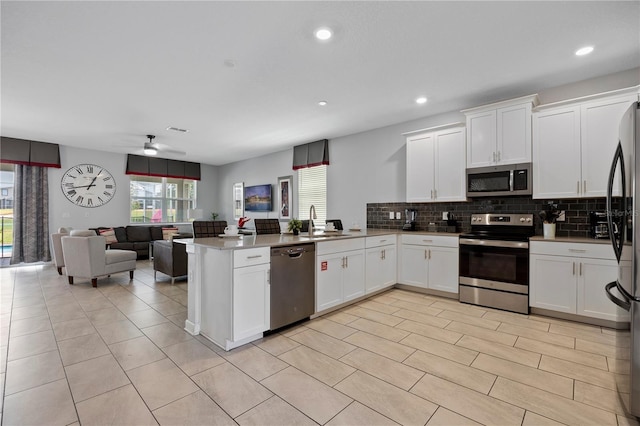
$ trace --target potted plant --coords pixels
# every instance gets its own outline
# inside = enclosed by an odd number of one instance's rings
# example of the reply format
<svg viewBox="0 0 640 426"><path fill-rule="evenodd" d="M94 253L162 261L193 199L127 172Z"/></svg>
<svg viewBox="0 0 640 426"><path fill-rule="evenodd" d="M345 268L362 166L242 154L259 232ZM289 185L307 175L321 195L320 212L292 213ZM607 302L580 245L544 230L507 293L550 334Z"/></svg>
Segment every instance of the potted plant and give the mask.
<svg viewBox="0 0 640 426"><path fill-rule="evenodd" d="M211 215L211 220L214 221L216 220L219 215L218 213L214 212L212 212Z"/></svg>
<svg viewBox="0 0 640 426"><path fill-rule="evenodd" d="M543 235L545 239L551 239L555 238L556 224L557 220L561 213L557 209L557 204L549 203L546 208L540 211L539 215L543 222Z"/></svg>
<svg viewBox="0 0 640 426"><path fill-rule="evenodd" d="M288 222L288 231L292 232L294 235L298 235L300 230L302 229L302 221L294 218Z"/></svg>

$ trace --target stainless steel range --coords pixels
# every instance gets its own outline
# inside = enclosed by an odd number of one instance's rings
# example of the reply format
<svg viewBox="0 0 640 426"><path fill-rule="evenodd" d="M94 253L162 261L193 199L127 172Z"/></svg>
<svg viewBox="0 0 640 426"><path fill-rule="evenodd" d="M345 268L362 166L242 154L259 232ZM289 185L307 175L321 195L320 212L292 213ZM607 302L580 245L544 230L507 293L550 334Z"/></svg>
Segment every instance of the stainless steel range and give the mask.
<svg viewBox="0 0 640 426"><path fill-rule="evenodd" d="M471 214L471 233L460 235L459 280L459 298L461 302L484 306L521 313L528 314L529 310L529 237L534 234L533 214Z"/></svg>

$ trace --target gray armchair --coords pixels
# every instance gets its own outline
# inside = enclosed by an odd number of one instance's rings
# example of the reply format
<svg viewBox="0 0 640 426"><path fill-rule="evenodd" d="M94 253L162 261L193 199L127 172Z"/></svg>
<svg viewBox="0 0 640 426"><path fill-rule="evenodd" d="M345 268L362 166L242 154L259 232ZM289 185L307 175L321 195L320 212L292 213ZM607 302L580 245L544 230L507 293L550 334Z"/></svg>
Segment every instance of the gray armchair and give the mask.
<svg viewBox="0 0 640 426"><path fill-rule="evenodd" d="M74 285L74 277L90 278L93 287L97 287L97 278L110 275L119 272L129 271L130 279L133 279L133 273L136 268L136 251L112 249L107 251L105 237L95 235L94 231L72 231L70 236L62 236L61 241L65 268L69 283Z"/></svg>

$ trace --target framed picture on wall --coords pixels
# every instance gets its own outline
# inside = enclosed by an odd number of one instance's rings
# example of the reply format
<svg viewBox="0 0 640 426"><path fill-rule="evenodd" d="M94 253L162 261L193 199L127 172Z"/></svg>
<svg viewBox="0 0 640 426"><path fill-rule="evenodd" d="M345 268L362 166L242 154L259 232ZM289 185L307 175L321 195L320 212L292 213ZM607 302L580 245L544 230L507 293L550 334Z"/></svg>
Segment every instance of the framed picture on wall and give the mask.
<svg viewBox="0 0 640 426"><path fill-rule="evenodd" d="M243 217L244 213L244 184L242 182L233 184L233 200L234 206L233 204L234 219L237 220L242 217Z"/></svg>
<svg viewBox="0 0 640 426"><path fill-rule="evenodd" d="M290 220L293 216L293 209L292 186L292 176L278 177L278 208L279 218L281 219Z"/></svg>

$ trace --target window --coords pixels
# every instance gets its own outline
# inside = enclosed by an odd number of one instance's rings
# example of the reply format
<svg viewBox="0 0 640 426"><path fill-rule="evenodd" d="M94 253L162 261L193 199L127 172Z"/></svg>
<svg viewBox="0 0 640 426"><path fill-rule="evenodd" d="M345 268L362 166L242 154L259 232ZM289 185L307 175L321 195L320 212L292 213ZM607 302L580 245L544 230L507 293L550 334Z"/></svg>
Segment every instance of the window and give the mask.
<svg viewBox="0 0 640 426"><path fill-rule="evenodd" d="M327 165L297 169L298 177L298 219L303 220L309 219L309 215L311 204L315 207L317 218L314 222L315 226L323 227L326 221L326 175Z"/></svg>
<svg viewBox="0 0 640 426"><path fill-rule="evenodd" d="M188 218L187 211L196 207L196 181L188 179L169 178L141 176L130 176L130 223L165 223L186 222Z"/></svg>

